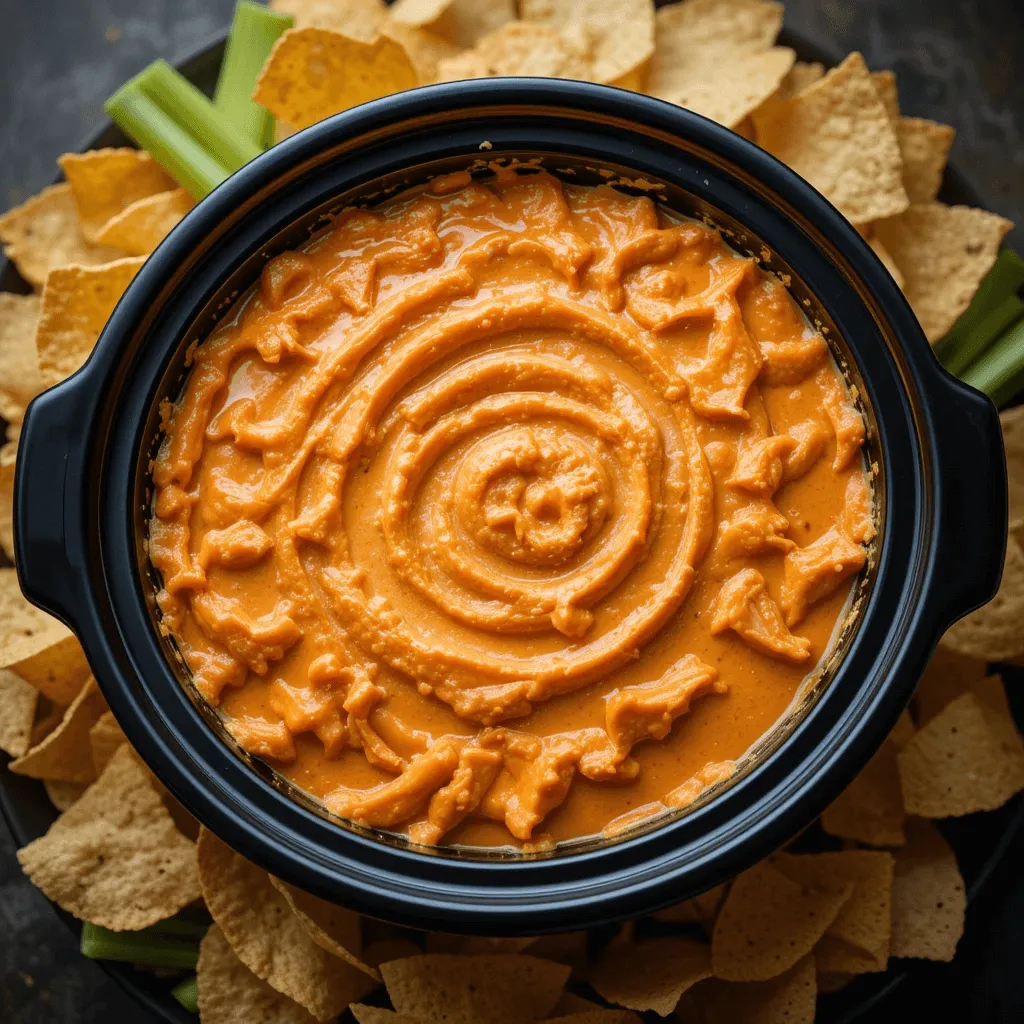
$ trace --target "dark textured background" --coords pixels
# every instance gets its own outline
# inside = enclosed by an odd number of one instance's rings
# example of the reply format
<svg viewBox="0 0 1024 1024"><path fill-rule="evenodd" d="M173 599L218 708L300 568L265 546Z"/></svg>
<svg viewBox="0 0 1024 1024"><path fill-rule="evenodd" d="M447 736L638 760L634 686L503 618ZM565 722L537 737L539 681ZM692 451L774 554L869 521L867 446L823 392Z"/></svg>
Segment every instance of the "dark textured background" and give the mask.
<svg viewBox="0 0 1024 1024"><path fill-rule="evenodd" d="M1024 6L1021 0L788 0L785 23L818 44L846 51L859 48L872 68L897 71L903 112L951 123L958 131L952 158L971 179L990 208L1024 225ZM118 85L156 57L173 58L197 46L228 23L235 0L0 0L5 19L0 42L0 208L18 203L53 179L57 155L78 145L101 119L102 102ZM0 823L0 1023L5 1024L152 1024L94 964L80 958L74 941L40 895L21 877L10 836ZM1024 839L1009 852L999 876L969 913L967 931L954 965L924 965L871 1020L921 1020L999 1024L1024 1021ZM1008 240L1019 249L1024 245L1024 228L1018 228Z"/></svg>

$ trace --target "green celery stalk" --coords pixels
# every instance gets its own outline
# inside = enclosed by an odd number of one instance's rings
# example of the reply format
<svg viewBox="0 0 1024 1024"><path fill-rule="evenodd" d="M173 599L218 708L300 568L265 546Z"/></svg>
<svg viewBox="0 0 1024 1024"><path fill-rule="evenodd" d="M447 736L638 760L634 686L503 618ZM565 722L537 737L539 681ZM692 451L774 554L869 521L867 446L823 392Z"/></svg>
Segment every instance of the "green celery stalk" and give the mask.
<svg viewBox="0 0 1024 1024"><path fill-rule="evenodd" d="M269 111L255 103L251 98L258 78L274 44L281 34L293 25L293 17L275 13L249 0L238 0L214 96L214 105L241 132L263 149L268 148L273 142L274 119Z"/></svg>
<svg viewBox="0 0 1024 1024"><path fill-rule="evenodd" d="M194 970L198 961L199 943L194 939L165 935L146 929L136 932L115 932L87 922L83 926L81 936L81 951L87 958L124 962L152 968L183 970Z"/></svg>
<svg viewBox="0 0 1024 1024"><path fill-rule="evenodd" d="M991 307L975 326L967 332L944 362L947 370L956 375L961 375L971 364L985 353L996 340L1024 314L1024 304L1016 293L1010 293Z"/></svg>
<svg viewBox="0 0 1024 1024"><path fill-rule="evenodd" d="M201 91L163 60L157 60L151 64L134 79L147 94L195 139L204 145L214 158L232 173L260 154L261 148L252 140L238 131Z"/></svg>
<svg viewBox="0 0 1024 1024"><path fill-rule="evenodd" d="M995 263L982 281L969 306L957 320L947 334L935 344L936 356L946 365L960 345L974 332L993 307L1009 296L1018 292L1024 285L1024 260L1013 250L1004 248L999 252Z"/></svg>
<svg viewBox="0 0 1024 1024"><path fill-rule="evenodd" d="M987 394L998 408L1010 401L1024 385L1024 319L1015 325L1000 338L978 359L973 363L961 377L963 381Z"/></svg>
<svg viewBox="0 0 1024 1024"><path fill-rule="evenodd" d="M193 1013L198 1013L198 998L197 977L193 975L182 981L172 989L171 994L180 1005L187 1011Z"/></svg>
<svg viewBox="0 0 1024 1024"><path fill-rule="evenodd" d="M123 86L106 101L105 110L112 120L141 147L149 152L158 163L197 200L203 198L229 176L230 171L213 157L201 143L197 141L147 95L133 80Z"/></svg>

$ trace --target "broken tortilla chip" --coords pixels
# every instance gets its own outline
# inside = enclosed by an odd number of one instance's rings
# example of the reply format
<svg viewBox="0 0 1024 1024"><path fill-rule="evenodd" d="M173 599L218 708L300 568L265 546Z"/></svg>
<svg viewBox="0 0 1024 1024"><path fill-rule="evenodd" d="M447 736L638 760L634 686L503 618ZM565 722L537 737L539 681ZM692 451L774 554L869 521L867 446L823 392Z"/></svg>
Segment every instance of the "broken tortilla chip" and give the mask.
<svg viewBox="0 0 1024 1024"><path fill-rule="evenodd" d="M1015 534L1008 537L1001 581L998 592L990 602L954 624L941 638L940 644L961 653L985 660L1009 661L1024 653L1024 630L1020 627L1024 618L1024 552Z"/></svg>
<svg viewBox="0 0 1024 1024"><path fill-rule="evenodd" d="M893 891L893 926L891 955L895 957L911 957L951 962L963 931L966 906L965 886L953 851L936 827L929 821L914 819L908 822L908 843L896 855Z"/></svg>
<svg viewBox="0 0 1024 1024"><path fill-rule="evenodd" d="M896 132L903 163L903 183L911 203L933 201L939 192L955 133L953 127L922 118L901 117L896 124Z"/></svg>
<svg viewBox="0 0 1024 1024"><path fill-rule="evenodd" d="M284 897L272 884L268 874L238 854L204 828L197 843L199 872L203 896L214 921L219 925L237 956L248 969L275 989L304 1007L320 1021L334 1017L373 988L373 981L367 975L334 956L315 942L304 925L292 911Z"/></svg>
<svg viewBox="0 0 1024 1024"><path fill-rule="evenodd" d="M852 892L849 882L822 889L805 887L795 882L770 861L764 861L736 877L717 917L711 940L712 970L715 977L732 981L764 981L786 972L807 955L832 923Z"/></svg>
<svg viewBox="0 0 1024 1024"><path fill-rule="evenodd" d="M145 261L143 257L131 257L100 265L88 267L75 265L53 269L48 276L42 299L42 310L36 331L36 344L41 376L47 388L70 376L85 363L106 323L126 288Z"/></svg>
<svg viewBox="0 0 1024 1024"><path fill-rule="evenodd" d="M127 206L100 227L97 237L101 243L117 247L133 257L151 254L166 236L195 205L195 201L185 189L174 189L139 199Z"/></svg>
<svg viewBox="0 0 1024 1024"><path fill-rule="evenodd" d="M13 511L16 453L16 444L10 442L0 447L0 547L11 561L15 561L13 518Z"/></svg>
<svg viewBox="0 0 1024 1024"><path fill-rule="evenodd" d="M370 41L381 31L388 20L388 6L384 0L270 0L269 7L273 11L292 16L296 30L311 27L324 28L343 33L352 38Z"/></svg>
<svg viewBox="0 0 1024 1024"><path fill-rule="evenodd" d="M590 79L594 73L587 53L566 34L552 27L525 22L512 22L481 39L474 49L440 61L438 71L439 81L454 81L485 77L524 76Z"/></svg>
<svg viewBox="0 0 1024 1024"><path fill-rule="evenodd" d="M382 35L367 43L324 28L289 29L277 40L256 84L254 100L296 129L301 129L356 105L414 87L418 84L416 72L406 52L397 41Z"/></svg>
<svg viewBox="0 0 1024 1024"><path fill-rule="evenodd" d="M50 270L73 263L84 266L106 263L119 258L122 254L117 250L87 242L81 234L77 212L70 186L65 183L46 188L23 204L0 215L0 238L6 256L14 263L22 277L37 289L42 287Z"/></svg>
<svg viewBox="0 0 1024 1024"><path fill-rule="evenodd" d="M905 840L903 825L906 816L896 763L897 747L892 738L887 738L865 767L836 799L822 812L821 823L825 832L838 837L855 840L870 846L880 847L901 846Z"/></svg>
<svg viewBox="0 0 1024 1024"><path fill-rule="evenodd" d="M909 813L931 818L957 816L998 808L1024 787L1024 744L1009 713L994 710L981 701L975 693L966 693L957 698L923 727L897 756L904 803Z"/></svg>
<svg viewBox="0 0 1024 1024"><path fill-rule="evenodd" d="M420 29L391 21L382 32L396 40L406 52L414 68L420 84L429 84L438 80L439 67L440 61L453 57L459 53L460 49L443 38L425 29Z"/></svg>
<svg viewBox="0 0 1024 1024"><path fill-rule="evenodd" d="M90 752L97 776L100 775L119 747L128 741L112 713L109 710L100 716L89 731Z"/></svg>
<svg viewBox="0 0 1024 1024"><path fill-rule="evenodd" d="M781 25L782 5L751 0L688 0L660 8L656 16L656 45L647 90L652 95L702 114L728 127L736 127L778 91L794 68L795 55L792 50L772 46Z"/></svg>
<svg viewBox="0 0 1024 1024"><path fill-rule="evenodd" d="M610 948L593 966L589 979L592 986L608 1002L638 1011L651 1010L665 1017L674 1011L683 993L700 981L711 976L711 954L707 944L693 939L673 936L664 936Z"/></svg>
<svg viewBox="0 0 1024 1024"><path fill-rule="evenodd" d="M728 885L724 883L707 891L682 902L656 912L652 915L655 920L671 923L694 923L706 926L712 924L727 891Z"/></svg>
<svg viewBox="0 0 1024 1024"><path fill-rule="evenodd" d="M427 30L444 39L456 48L472 48L483 37L517 18L515 0L490 0L486 3L481 3L476 0L396 0L390 10L392 24L404 25ZM383 31L390 32L390 27Z"/></svg>
<svg viewBox="0 0 1024 1024"><path fill-rule="evenodd" d="M38 699L38 691L15 673L7 669L0 669L0 749L14 758L20 757L29 749L32 730Z"/></svg>
<svg viewBox="0 0 1024 1024"><path fill-rule="evenodd" d="M238 958L220 928L214 923L201 941L197 969L198 1003L201 1020L206 1024L314 1024L315 1018L305 1009L253 974Z"/></svg>
<svg viewBox="0 0 1024 1024"><path fill-rule="evenodd" d="M939 646L933 654L916 689L913 700L914 716L917 726L922 726L933 718L955 699L967 692L977 692L976 687L987 677L987 664L985 660L965 655L946 647Z"/></svg>
<svg viewBox="0 0 1024 1024"><path fill-rule="evenodd" d="M98 780L53 824L47 834L18 851L18 859L29 878L53 901L76 917L116 931L139 930L175 914L200 895L194 845L176 830L146 771L126 745L119 750Z"/></svg>
<svg viewBox="0 0 1024 1024"><path fill-rule="evenodd" d="M652 0L521 0L520 13L525 22L532 22L559 30L579 40L589 48L594 81L634 89L642 88L646 69L655 51L655 15Z"/></svg>
<svg viewBox="0 0 1024 1024"><path fill-rule="evenodd" d="M982 279L994 262L1002 239L1012 226L1011 222L993 213L964 206L949 207L937 202L913 203L903 212L874 224L874 231L905 277L904 292L929 340L934 343L944 335L970 303Z"/></svg>
<svg viewBox="0 0 1024 1024"><path fill-rule="evenodd" d="M67 153L57 159L70 187L77 209L82 234L86 241L117 245L98 237L103 226L127 207L144 198L175 189L177 184L146 151L124 147L92 150L82 153Z"/></svg>
<svg viewBox="0 0 1024 1024"><path fill-rule="evenodd" d="M897 138L861 55L853 52L839 65L793 98L768 105L753 115L759 144L809 181L855 225L904 212L909 201L902 183L902 164ZM882 238L883 244L892 252L887 238ZM906 271L897 256L896 263Z"/></svg>
<svg viewBox="0 0 1024 1024"><path fill-rule="evenodd" d="M381 964L380 968L389 997L397 1012L417 1019L462 1024L486 1021L490 1024L514 1024L546 1017L559 999L569 974L569 967L521 954L502 954L468 957L439 954L425 954ZM477 979L487 979L487 985L475 984Z"/></svg>
<svg viewBox="0 0 1024 1024"><path fill-rule="evenodd" d="M1009 517L1008 528L1011 533L1020 529L1024 524L1024 405L1001 411L1000 416L1007 467L1009 499Z"/></svg>
<svg viewBox="0 0 1024 1024"><path fill-rule="evenodd" d="M83 649L75 636L70 634L34 654L9 666L56 705L65 706L71 703L91 674Z"/></svg>
<svg viewBox="0 0 1024 1024"><path fill-rule="evenodd" d="M872 236L867 241L871 248L893 278L900 289L904 287L905 279L903 274L889 252L878 238Z"/></svg>
<svg viewBox="0 0 1024 1024"><path fill-rule="evenodd" d="M819 889L846 883L852 887L852 893L827 929L814 954L818 971L851 972L850 959L843 958L843 944L866 959L865 970L882 971L886 968L890 952L894 860L891 853L872 850L846 850L813 854L789 855L778 858L778 868L799 884Z"/></svg>
<svg viewBox="0 0 1024 1024"><path fill-rule="evenodd" d="M891 123L895 126L900 117L896 73L888 69L870 73L871 81L878 95L882 102Z"/></svg>
<svg viewBox="0 0 1024 1024"><path fill-rule="evenodd" d="M55 808L62 812L67 810L77 802L89 787L90 783L78 783L47 779L43 781L47 796Z"/></svg>
<svg viewBox="0 0 1024 1024"><path fill-rule="evenodd" d="M815 962L813 956L808 956L782 975L767 981L740 983L727 982L713 979L698 986L692 991L694 1013L692 1017L681 1008L679 1017L681 1021L699 1020L707 1024L814 1024L817 990Z"/></svg>
<svg viewBox="0 0 1024 1024"><path fill-rule="evenodd" d="M18 295L0 291L0 416L10 423L21 423L28 403L46 387L39 373L35 344L35 331L41 309L41 301L38 295Z"/></svg>
<svg viewBox="0 0 1024 1024"><path fill-rule="evenodd" d="M313 940L322 948L346 961L375 980L380 981L380 972L362 960L359 955L362 948L362 925L360 916L355 912L328 902L273 876L269 876L271 882L284 898L292 912L306 928Z"/></svg>
<svg viewBox="0 0 1024 1024"><path fill-rule="evenodd" d="M108 708L94 679L90 678L72 703L66 710L59 725L38 744L10 763L9 768L13 772L35 778L84 783L90 782L97 777L92 758L88 732Z"/></svg>

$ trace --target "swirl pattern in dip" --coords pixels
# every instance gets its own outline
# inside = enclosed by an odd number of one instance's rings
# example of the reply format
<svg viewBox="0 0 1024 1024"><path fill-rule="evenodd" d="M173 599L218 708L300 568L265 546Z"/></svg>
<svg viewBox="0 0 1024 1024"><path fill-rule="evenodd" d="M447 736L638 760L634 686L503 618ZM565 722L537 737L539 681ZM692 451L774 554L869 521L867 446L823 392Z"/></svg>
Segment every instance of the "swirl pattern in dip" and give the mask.
<svg viewBox="0 0 1024 1024"><path fill-rule="evenodd" d="M784 713L802 681L824 657L874 530L871 495L862 456L863 424L819 334L809 327L782 283L727 247L714 229L670 215L651 200L613 189L566 186L550 175L497 169L483 182L455 174L366 210L347 209L303 250L272 259L257 286L198 349L183 394L165 413L166 436L155 464L149 554L162 577L162 627L175 637L199 690L245 749L269 761L338 815L426 842L539 843L612 829L693 800Z"/></svg>

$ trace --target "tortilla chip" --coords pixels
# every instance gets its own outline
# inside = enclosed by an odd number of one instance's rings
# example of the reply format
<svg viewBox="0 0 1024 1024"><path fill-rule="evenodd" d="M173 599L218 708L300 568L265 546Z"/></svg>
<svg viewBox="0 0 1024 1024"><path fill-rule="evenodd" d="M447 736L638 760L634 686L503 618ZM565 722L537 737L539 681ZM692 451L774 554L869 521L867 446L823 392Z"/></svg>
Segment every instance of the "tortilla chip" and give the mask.
<svg viewBox="0 0 1024 1024"><path fill-rule="evenodd" d="M945 961L953 960L958 941L963 932L966 907L966 891L953 851L932 822L915 819L908 822L908 843L896 856L893 892L893 926L891 955Z"/></svg>
<svg viewBox="0 0 1024 1024"><path fill-rule="evenodd" d="M273 11L292 16L295 29L314 27L328 29L345 34L352 38L367 41L372 40L383 28L388 19L388 7L384 0L271 0L268 7Z"/></svg>
<svg viewBox="0 0 1024 1024"><path fill-rule="evenodd" d="M97 777L91 754L89 731L107 709L105 701L94 679L89 679L64 714L60 724L39 743L8 765L11 771L35 778L87 783Z"/></svg>
<svg viewBox="0 0 1024 1024"><path fill-rule="evenodd" d="M748 983L732 983L714 980L705 983L694 990L694 1002L701 1016L692 1018L701 1020L707 1024L814 1024L817 990L814 957L806 957L784 974L768 981ZM692 1017L680 1015L680 1019L689 1021Z"/></svg>
<svg viewBox="0 0 1024 1024"><path fill-rule="evenodd" d="M656 912L652 915L655 920L671 923L694 923L706 926L713 923L719 908L727 893L727 884L723 883L703 893L677 904Z"/></svg>
<svg viewBox="0 0 1024 1024"><path fill-rule="evenodd" d="M870 846L882 847L901 846L905 841L903 823L906 818L896 761L898 749L892 739L887 739L856 778L823 812L820 821L825 832L838 837L855 840Z"/></svg>
<svg viewBox="0 0 1024 1024"><path fill-rule="evenodd" d="M202 829L198 843L198 864L203 897L212 916L245 966L275 989L307 1009L319 1020L330 1019L367 993L374 985L367 975L340 960L316 943L278 890L272 885L268 874L238 854L207 830Z"/></svg>
<svg viewBox="0 0 1024 1024"><path fill-rule="evenodd" d="M947 125L921 118L901 117L895 126L903 163L903 183L911 203L933 201L940 190L946 165L955 134L954 129Z"/></svg>
<svg viewBox="0 0 1024 1024"><path fill-rule="evenodd" d="M139 199L127 206L103 225L99 230L97 238L101 243L114 246L133 256L149 255L166 236L195 205L195 201L185 189L175 189Z"/></svg>
<svg viewBox="0 0 1024 1024"><path fill-rule="evenodd" d="M904 802L908 812L930 818L958 816L999 807L1024 787L1024 744L1009 713L994 710L981 701L975 693L966 693L956 699L924 726L897 756Z"/></svg>
<svg viewBox="0 0 1024 1024"><path fill-rule="evenodd" d="M711 956L709 947L705 943L684 937L665 936L611 948L593 965L589 979L592 986L608 1002L639 1011L652 1010L663 1017L674 1011L683 993L699 981L711 976Z"/></svg>
<svg viewBox="0 0 1024 1024"><path fill-rule="evenodd" d="M909 201L902 183L900 151L897 138L861 55L853 52L837 67L792 99L769 105L753 115L759 143L811 183L854 224L862 224L906 210ZM893 252L887 238L882 238L883 244ZM896 262L906 271L897 255Z"/></svg>
<svg viewBox="0 0 1024 1024"><path fill-rule="evenodd" d="M6 669L0 669L0 749L17 759L29 749L32 730L38 699L38 691L14 672Z"/></svg>
<svg viewBox="0 0 1024 1024"><path fill-rule="evenodd" d="M200 896L194 845L176 830L150 781L149 774L126 745L120 749L97 781L53 824L47 834L20 850L17 857L29 878L44 894L74 916L116 931L142 929L174 914Z"/></svg>
<svg viewBox="0 0 1024 1024"><path fill-rule="evenodd" d="M11 561L15 561L13 518L14 488L16 455L16 444L8 443L0 447L0 547Z"/></svg>
<svg viewBox="0 0 1024 1024"><path fill-rule="evenodd" d="M50 269L74 263L85 266L101 264L118 259L122 254L117 250L87 242L82 236L70 185L66 183L48 187L21 205L0 215L0 240L3 244L5 255L14 263L22 277L37 289L42 287Z"/></svg>
<svg viewBox="0 0 1024 1024"><path fill-rule="evenodd" d="M105 224L127 207L141 199L176 188L176 183L146 151L129 148L105 148L81 153L67 153L57 159L71 188L78 214L82 235L87 241L113 245L117 243L97 237Z"/></svg>
<svg viewBox="0 0 1024 1024"><path fill-rule="evenodd" d="M420 946L410 939L395 937L376 939L365 946L362 956L364 961L370 966L377 967L381 964L393 960L398 960L419 955L423 952Z"/></svg>
<svg viewBox="0 0 1024 1024"><path fill-rule="evenodd" d="M586 977L589 961L589 939L587 931L573 931L523 939L503 939L506 949L491 949L481 948L479 952L519 952L528 948L531 956L567 965L571 971L570 978L583 981ZM512 945L517 942L524 943L517 949Z"/></svg>
<svg viewBox="0 0 1024 1024"><path fill-rule="evenodd" d="M131 257L92 267L73 265L52 270L47 278L42 300L42 310L36 333L36 343L40 372L45 385L49 387L70 376L85 363L106 323L126 288L145 261L143 257Z"/></svg>
<svg viewBox="0 0 1024 1024"><path fill-rule="evenodd" d="M839 884L822 889L804 887L792 880L771 861L764 861L735 878L716 920L711 942L712 970L717 978L734 981L764 981L784 973L807 955L833 922L852 892L850 883Z"/></svg>
<svg viewBox="0 0 1024 1024"><path fill-rule="evenodd" d="M127 742L125 735L111 712L107 711L97 720L90 730L89 735L91 756L97 775L101 774L120 746Z"/></svg>
<svg viewBox="0 0 1024 1024"><path fill-rule="evenodd" d="M29 748L37 746L62 723L66 708L50 706L50 701L40 700L37 706L37 715L30 736Z"/></svg>
<svg viewBox="0 0 1024 1024"><path fill-rule="evenodd" d="M428 30L458 48L472 48L483 37L517 18L515 0L489 0L485 4L475 0L396 0L390 11L394 23Z"/></svg>
<svg viewBox="0 0 1024 1024"><path fill-rule="evenodd" d="M74 635L68 635L38 652L9 666L56 705L66 706L73 701L91 674L83 649Z"/></svg>
<svg viewBox="0 0 1024 1024"><path fill-rule="evenodd" d="M819 971L817 974L817 988L819 993L825 994L839 991L846 987L853 979L856 975L847 973L837 972L823 972Z"/></svg>
<svg viewBox="0 0 1024 1024"><path fill-rule="evenodd" d="M415 87L418 83L416 72L408 56L399 43L385 35L366 42L320 28L289 29L277 40L256 85L254 100L298 130L364 102Z"/></svg>
<svg viewBox="0 0 1024 1024"><path fill-rule="evenodd" d="M320 947L339 957L377 981L381 981L379 971L360 959L362 944L362 930L361 919L357 913L320 899L274 876L269 876L272 884L284 898L292 912L304 926L309 934Z"/></svg>
<svg viewBox="0 0 1024 1024"><path fill-rule="evenodd" d="M901 713L896 723L890 732L889 738L897 749L902 749L915 733L916 728L908 710L904 709Z"/></svg>
<svg viewBox="0 0 1024 1024"><path fill-rule="evenodd" d="M564 991L552 1011L549 1019L575 1014L586 1013L601 1009L599 1004L578 995L570 991Z"/></svg>
<svg viewBox="0 0 1024 1024"><path fill-rule="evenodd" d="M956 698L967 692L977 692L976 687L987 677L987 664L984 660L961 654L949 648L939 646L927 665L915 692L913 702L915 722L921 727L942 711Z"/></svg>
<svg viewBox="0 0 1024 1024"><path fill-rule="evenodd" d="M1000 412L1000 419L1007 464L1009 499L1009 529L1011 533L1024 526L1024 405Z"/></svg>
<svg viewBox="0 0 1024 1024"><path fill-rule="evenodd" d="M559 999L569 974L569 967L520 954L502 954L468 957L439 954L425 954L382 964L380 968L389 997L397 1012L425 1020L444 1021L448 1024L475 1024L481 1020L491 1024L517 1024L546 1017ZM486 979L487 985L475 984L481 979Z"/></svg>
<svg viewBox="0 0 1024 1024"><path fill-rule="evenodd" d="M896 73L890 70L883 70L875 72L871 72L870 77L873 85L886 110L891 123L895 126L900 117Z"/></svg>
<svg viewBox="0 0 1024 1024"><path fill-rule="evenodd" d="M1012 226L1011 222L993 213L963 206L948 207L936 201L912 204L906 211L874 224L874 231L905 276L904 291L929 340L934 343L944 335L970 303L979 284L994 262L1002 239Z"/></svg>
<svg viewBox="0 0 1024 1024"><path fill-rule="evenodd" d="M43 781L48 798L56 809L62 812L67 810L76 803L89 788L90 783L78 783L47 779Z"/></svg>
<svg viewBox="0 0 1024 1024"><path fill-rule="evenodd" d="M453 57L459 53L460 49L442 37L424 29L419 29L391 21L382 32L396 40L406 52L414 68L420 84L429 84L437 81L440 61Z"/></svg>
<svg viewBox="0 0 1024 1024"><path fill-rule="evenodd" d="M565 33L549 26L524 22L512 22L480 40L475 48L439 62L438 75L440 81L454 81L475 78L510 76L532 76L577 79L592 79L593 67L587 52Z"/></svg>
<svg viewBox="0 0 1024 1024"><path fill-rule="evenodd" d="M219 927L215 923L207 932L201 943L197 971L199 1012L203 1024L313 1024L315 1019L308 1011L277 991L255 975L239 960Z"/></svg>
<svg viewBox="0 0 1024 1024"><path fill-rule="evenodd" d="M426 932L424 950L418 949L414 952L406 955L417 955L421 952L469 955L486 955L500 953L520 953L539 939L535 937L509 937L469 936L440 932ZM402 957L392 957L389 959L399 959ZM545 959L554 959L545 955Z"/></svg>
<svg viewBox="0 0 1024 1024"><path fill-rule="evenodd" d="M636 89L642 87L645 70L655 52L655 14L653 0L520 0L521 18L563 31L589 44L593 81Z"/></svg>
<svg viewBox="0 0 1024 1024"><path fill-rule="evenodd" d="M895 281L900 289L904 289L905 279L903 274L890 254L883 244L880 239L873 236L868 239L868 243Z"/></svg>
<svg viewBox="0 0 1024 1024"><path fill-rule="evenodd" d="M794 67L795 54L790 49L773 47L782 19L782 5L754 0L690 0L660 8L656 16L656 48L646 92L685 107L730 127L735 127L780 89Z"/></svg>
<svg viewBox="0 0 1024 1024"><path fill-rule="evenodd" d="M46 387L39 373L35 342L35 331L41 309L41 301L38 295L17 295L7 292L0 292L0 415L10 423L21 423L28 403Z"/></svg>
<svg viewBox="0 0 1024 1024"><path fill-rule="evenodd" d="M825 74L825 66L819 62L806 62L796 61L780 87L785 98L797 95L815 82L820 80Z"/></svg>
<svg viewBox="0 0 1024 1024"><path fill-rule="evenodd" d="M850 967L851 960L844 955L843 944L868 961L864 970L882 971L886 968L890 952L892 895L894 863L893 855L884 851L847 850L843 851L780 857L777 863L780 869L796 882L819 889L844 883L852 885L852 894L829 926L815 950L817 970L858 973Z"/></svg>

